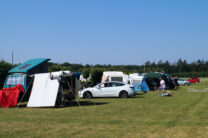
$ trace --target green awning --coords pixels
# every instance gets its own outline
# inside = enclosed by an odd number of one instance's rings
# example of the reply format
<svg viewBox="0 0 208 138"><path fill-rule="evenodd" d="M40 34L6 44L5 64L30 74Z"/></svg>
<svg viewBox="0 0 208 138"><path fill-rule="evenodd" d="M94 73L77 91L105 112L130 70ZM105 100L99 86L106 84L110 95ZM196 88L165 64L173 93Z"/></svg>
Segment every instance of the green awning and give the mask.
<svg viewBox="0 0 208 138"><path fill-rule="evenodd" d="M158 79L162 77L162 74L160 73L152 72L147 74L143 77L148 78L158 78Z"/></svg>

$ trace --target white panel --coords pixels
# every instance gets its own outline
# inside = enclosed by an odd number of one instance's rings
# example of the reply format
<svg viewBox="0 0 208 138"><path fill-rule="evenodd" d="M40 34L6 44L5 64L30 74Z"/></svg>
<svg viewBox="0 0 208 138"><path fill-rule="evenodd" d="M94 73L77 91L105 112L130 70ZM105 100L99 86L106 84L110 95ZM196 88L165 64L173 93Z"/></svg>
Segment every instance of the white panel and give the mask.
<svg viewBox="0 0 208 138"><path fill-rule="evenodd" d="M30 97L27 107L51 107L55 106L55 104L57 96L59 85L59 84L58 80L51 80L50 78L50 74L48 73L45 73L41 74L36 74L35 77L34 81L33 86Z"/></svg>

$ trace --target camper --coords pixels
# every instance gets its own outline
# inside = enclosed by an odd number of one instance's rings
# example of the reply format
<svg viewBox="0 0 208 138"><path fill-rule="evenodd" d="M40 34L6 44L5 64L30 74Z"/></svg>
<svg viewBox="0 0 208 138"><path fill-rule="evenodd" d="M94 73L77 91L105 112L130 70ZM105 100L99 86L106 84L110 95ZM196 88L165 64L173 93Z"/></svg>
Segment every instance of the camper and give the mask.
<svg viewBox="0 0 208 138"><path fill-rule="evenodd" d="M5 88L9 88L14 87L18 84L22 85L25 91L27 92L29 85L33 83L31 83L31 78L30 76L35 74L42 73L47 73L48 71L48 66L47 62L51 59L45 58L40 58L38 59L32 59L25 62L12 69L8 72L9 74L6 78L5 82L3 87Z"/></svg>
<svg viewBox="0 0 208 138"><path fill-rule="evenodd" d="M102 82L111 81L115 81L127 83L129 82L128 75L127 75L122 72L113 71L109 71L107 72L103 72L102 81Z"/></svg>

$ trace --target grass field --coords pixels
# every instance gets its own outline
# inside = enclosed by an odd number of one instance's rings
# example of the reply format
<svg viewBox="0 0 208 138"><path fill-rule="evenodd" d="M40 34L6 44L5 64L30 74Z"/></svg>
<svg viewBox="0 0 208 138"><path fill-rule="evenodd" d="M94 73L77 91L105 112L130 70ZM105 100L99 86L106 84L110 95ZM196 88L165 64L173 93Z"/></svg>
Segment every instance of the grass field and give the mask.
<svg viewBox="0 0 208 138"><path fill-rule="evenodd" d="M208 83L206 78L200 84L183 87L181 87L176 91L172 91L173 95L172 97L160 97L157 92L149 92L145 94L138 93L134 98L123 99L115 98L99 98L88 100L80 100L81 107L77 106L75 102L73 106L61 108L12 108L10 109L0 108L0 137L79 137L90 137L88 138L97 137L145 137L187 137L208 137L208 92L189 92L189 89L193 89L202 90L208 88Z"/></svg>

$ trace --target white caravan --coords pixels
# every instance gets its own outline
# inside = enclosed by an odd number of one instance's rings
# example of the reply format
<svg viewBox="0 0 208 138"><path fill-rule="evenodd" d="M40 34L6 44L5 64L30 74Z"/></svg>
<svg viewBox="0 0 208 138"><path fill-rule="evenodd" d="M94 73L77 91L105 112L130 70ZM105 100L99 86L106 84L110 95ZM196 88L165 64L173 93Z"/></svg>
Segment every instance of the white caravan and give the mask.
<svg viewBox="0 0 208 138"><path fill-rule="evenodd" d="M139 76L139 74L137 73L133 73L135 74L130 74L129 77L129 81L131 85L135 85L136 84L141 83L144 77L145 76Z"/></svg>
<svg viewBox="0 0 208 138"><path fill-rule="evenodd" d="M103 72L102 81L103 82L111 81L115 81L127 83L129 82L128 75L127 75L122 72L113 71L109 71L107 72Z"/></svg>

